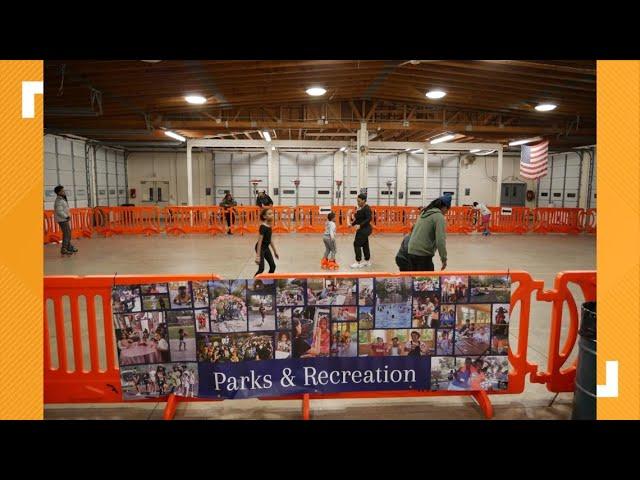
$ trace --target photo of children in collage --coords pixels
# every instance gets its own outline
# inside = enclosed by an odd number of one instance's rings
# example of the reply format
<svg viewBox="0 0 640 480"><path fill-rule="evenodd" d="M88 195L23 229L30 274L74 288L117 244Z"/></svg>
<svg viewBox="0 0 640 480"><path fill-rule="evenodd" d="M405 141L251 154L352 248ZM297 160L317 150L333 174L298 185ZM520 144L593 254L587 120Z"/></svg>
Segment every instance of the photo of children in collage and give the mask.
<svg viewBox="0 0 640 480"><path fill-rule="evenodd" d="M510 279L506 276L468 276L434 275L429 277L349 278L330 277L305 279L188 281L114 287L112 304L125 399L149 398L172 393L188 396L198 396L197 362L216 363L279 360L295 358L391 356L430 356L432 390L505 390L507 386L509 364L507 356L510 301Z"/></svg>

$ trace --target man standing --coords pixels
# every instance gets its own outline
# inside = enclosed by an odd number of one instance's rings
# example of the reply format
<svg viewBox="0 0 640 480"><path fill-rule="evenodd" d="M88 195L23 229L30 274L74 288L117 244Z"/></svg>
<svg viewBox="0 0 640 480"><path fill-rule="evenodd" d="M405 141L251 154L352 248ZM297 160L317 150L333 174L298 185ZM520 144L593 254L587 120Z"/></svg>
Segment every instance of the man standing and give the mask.
<svg viewBox="0 0 640 480"><path fill-rule="evenodd" d="M58 223L62 232L63 236L61 252L62 255L71 255L78 251L71 243L70 212L65 191L63 185L58 185L54 190L57 196L54 203L54 213L56 222Z"/></svg>
<svg viewBox="0 0 640 480"><path fill-rule="evenodd" d="M273 206L273 202L271 198L267 195L265 190L264 190L260 192L259 193L256 200L257 207L258 206L262 208Z"/></svg>

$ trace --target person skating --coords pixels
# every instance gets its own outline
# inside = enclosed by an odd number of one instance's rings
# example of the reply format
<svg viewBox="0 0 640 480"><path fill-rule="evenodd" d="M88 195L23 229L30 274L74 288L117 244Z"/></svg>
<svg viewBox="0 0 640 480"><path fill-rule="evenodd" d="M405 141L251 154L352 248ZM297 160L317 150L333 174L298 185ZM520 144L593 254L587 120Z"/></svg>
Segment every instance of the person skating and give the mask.
<svg viewBox="0 0 640 480"><path fill-rule="evenodd" d="M327 217L327 221L325 226L325 230L323 236L323 240L325 247L325 251L321 263L321 268L335 270L340 266L336 263L335 258L337 252L336 239L336 225L334 221L336 215L334 212L330 212Z"/></svg>
<svg viewBox="0 0 640 480"><path fill-rule="evenodd" d="M258 270L254 276L256 276L264 272L265 264L265 259L269 265L269 273L275 273L276 265L270 250L269 247L273 250L273 254L277 260L279 256L272 238L273 211L269 208L265 208L260 214L260 219L264 222L260 225L258 242L256 243L255 250L256 252L255 263L259 265Z"/></svg>
<svg viewBox="0 0 640 480"><path fill-rule="evenodd" d="M484 204L477 202L473 202L473 209L478 211L480 213L483 229L482 236L486 236L490 235L489 226L490 221L492 213Z"/></svg>
<svg viewBox="0 0 640 480"><path fill-rule="evenodd" d="M55 220L59 225L63 235L61 253L63 255L72 255L78 251L71 243L71 237L72 235L70 223L71 217L65 190L62 185L59 185L54 188L54 193L56 193L56 198L54 202L54 214Z"/></svg>
<svg viewBox="0 0 640 480"><path fill-rule="evenodd" d="M231 209L237 206L237 202L233 198L230 192L227 192L222 200L219 205L224 209L224 213L226 221L228 228L227 234L232 235L231 228Z"/></svg>
<svg viewBox="0 0 640 480"><path fill-rule="evenodd" d="M442 264L441 270L446 269L447 263L446 238L446 226L445 215L451 205L451 196L445 195L433 201L426 207L422 210L421 214L413 228L408 246L409 260L411 271L434 271L433 257L437 249L440 256Z"/></svg>

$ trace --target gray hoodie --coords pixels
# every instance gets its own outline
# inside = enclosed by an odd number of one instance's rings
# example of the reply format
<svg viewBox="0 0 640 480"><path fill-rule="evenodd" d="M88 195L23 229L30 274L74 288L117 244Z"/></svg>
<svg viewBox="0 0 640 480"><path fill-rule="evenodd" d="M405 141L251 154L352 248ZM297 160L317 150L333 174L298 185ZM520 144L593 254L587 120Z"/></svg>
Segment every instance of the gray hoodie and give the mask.
<svg viewBox="0 0 640 480"><path fill-rule="evenodd" d="M411 255L424 256L434 256L437 249L443 262L447 260L446 244L446 225L445 218L440 209L433 208L422 212L414 227L409 241L408 252Z"/></svg>
<svg viewBox="0 0 640 480"><path fill-rule="evenodd" d="M55 221L59 223L63 222L68 221L70 216L70 212L68 204L66 200L62 197L58 195L55 200L54 205Z"/></svg>

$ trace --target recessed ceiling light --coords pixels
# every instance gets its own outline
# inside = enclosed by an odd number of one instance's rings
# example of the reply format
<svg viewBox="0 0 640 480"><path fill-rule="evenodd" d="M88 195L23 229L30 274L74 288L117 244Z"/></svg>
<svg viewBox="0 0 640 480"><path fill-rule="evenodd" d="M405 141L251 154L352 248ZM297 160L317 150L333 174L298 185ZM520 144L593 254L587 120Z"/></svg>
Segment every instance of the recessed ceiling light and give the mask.
<svg viewBox="0 0 640 480"><path fill-rule="evenodd" d="M441 90L431 90L425 93L426 97L430 98L431 99L440 99L447 95L447 93Z"/></svg>
<svg viewBox="0 0 640 480"><path fill-rule="evenodd" d="M429 142L432 144L435 144L445 142L451 140L455 138L455 134L445 134L445 135L435 138Z"/></svg>
<svg viewBox="0 0 640 480"><path fill-rule="evenodd" d="M311 96L321 96L325 94L326 93L326 89L321 87L309 87L311 88L307 88L306 93Z"/></svg>
<svg viewBox="0 0 640 480"><path fill-rule="evenodd" d="M184 97L184 98L188 103L193 104L199 105L203 104L207 102L206 98L200 95L189 95Z"/></svg>
<svg viewBox="0 0 640 480"><path fill-rule="evenodd" d="M262 132L264 139L268 142L272 141L271 140L271 137L268 131L266 131L266 130Z"/></svg>
<svg viewBox="0 0 640 480"><path fill-rule="evenodd" d="M163 132L166 133L164 134L179 141L184 142L186 141L186 138L176 133L167 130L167 131Z"/></svg>
<svg viewBox="0 0 640 480"><path fill-rule="evenodd" d="M549 103L545 103L543 104L539 104L534 108L538 111L544 112L551 111L557 108L557 105Z"/></svg>

